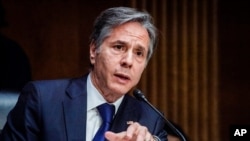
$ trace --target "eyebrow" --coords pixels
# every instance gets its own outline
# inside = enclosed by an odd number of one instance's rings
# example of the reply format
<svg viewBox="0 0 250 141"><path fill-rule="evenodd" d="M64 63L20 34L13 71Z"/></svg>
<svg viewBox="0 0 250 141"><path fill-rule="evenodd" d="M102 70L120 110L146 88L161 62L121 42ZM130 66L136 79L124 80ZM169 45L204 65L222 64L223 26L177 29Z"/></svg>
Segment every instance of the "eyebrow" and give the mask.
<svg viewBox="0 0 250 141"><path fill-rule="evenodd" d="M116 41L110 43L114 44L117 43L121 44L125 45L123 44L128 45L129 43L128 42L120 40L116 40ZM139 44L139 45L136 46L136 48L141 50L146 51L145 47L144 47Z"/></svg>
<svg viewBox="0 0 250 141"><path fill-rule="evenodd" d="M136 49L144 52L147 53L146 49L144 47L140 46L137 48Z"/></svg>
<svg viewBox="0 0 250 141"><path fill-rule="evenodd" d="M123 44L127 44L129 43L124 41L118 40L115 41L110 43L114 44L116 43Z"/></svg>

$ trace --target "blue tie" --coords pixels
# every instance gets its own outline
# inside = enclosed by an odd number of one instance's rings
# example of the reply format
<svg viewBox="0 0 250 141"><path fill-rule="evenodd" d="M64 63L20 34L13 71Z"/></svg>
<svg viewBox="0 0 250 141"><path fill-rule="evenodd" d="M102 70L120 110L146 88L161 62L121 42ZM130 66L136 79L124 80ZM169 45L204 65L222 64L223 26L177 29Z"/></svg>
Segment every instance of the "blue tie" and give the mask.
<svg viewBox="0 0 250 141"><path fill-rule="evenodd" d="M112 120L115 110L115 106L113 105L107 104L109 103L105 103L97 107L98 110L102 118L102 122L103 121L101 126L97 132L93 140L94 141L105 141L104 133L109 130L110 126L110 124Z"/></svg>

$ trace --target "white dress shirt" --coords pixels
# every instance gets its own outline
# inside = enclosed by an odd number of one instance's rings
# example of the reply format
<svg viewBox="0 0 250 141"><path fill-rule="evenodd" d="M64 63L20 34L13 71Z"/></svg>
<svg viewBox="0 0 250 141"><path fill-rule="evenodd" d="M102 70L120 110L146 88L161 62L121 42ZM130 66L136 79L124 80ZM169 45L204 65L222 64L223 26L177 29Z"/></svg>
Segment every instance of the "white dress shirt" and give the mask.
<svg viewBox="0 0 250 141"><path fill-rule="evenodd" d="M86 141L91 141L94 137L97 131L101 125L102 124L102 120L96 107L102 104L107 102L102 96L99 92L95 87L92 82L91 77L91 72L88 76L87 81L87 112L86 137ZM124 96L122 96L122 97L113 103L112 103L115 107L115 115L122 101Z"/></svg>

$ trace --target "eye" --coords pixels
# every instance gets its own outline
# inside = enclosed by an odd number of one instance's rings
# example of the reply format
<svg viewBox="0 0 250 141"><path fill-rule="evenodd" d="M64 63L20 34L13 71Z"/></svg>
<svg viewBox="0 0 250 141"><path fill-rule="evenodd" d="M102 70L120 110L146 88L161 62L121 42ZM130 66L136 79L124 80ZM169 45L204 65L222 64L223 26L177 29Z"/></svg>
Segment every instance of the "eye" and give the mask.
<svg viewBox="0 0 250 141"><path fill-rule="evenodd" d="M136 55L139 56L143 57L144 55L142 51L136 51Z"/></svg>
<svg viewBox="0 0 250 141"><path fill-rule="evenodd" d="M140 48L135 50L135 55L142 58L145 56L145 50Z"/></svg>
<svg viewBox="0 0 250 141"><path fill-rule="evenodd" d="M126 47L125 49L125 46L121 45L115 45L113 46L115 50L120 51L125 51Z"/></svg>

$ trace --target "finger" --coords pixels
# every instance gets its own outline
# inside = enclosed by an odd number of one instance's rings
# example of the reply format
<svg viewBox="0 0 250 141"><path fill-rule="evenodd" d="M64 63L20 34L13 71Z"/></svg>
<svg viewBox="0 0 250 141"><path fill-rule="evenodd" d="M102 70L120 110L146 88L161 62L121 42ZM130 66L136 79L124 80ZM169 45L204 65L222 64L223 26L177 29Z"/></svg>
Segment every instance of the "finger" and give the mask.
<svg viewBox="0 0 250 141"><path fill-rule="evenodd" d="M145 126L140 125L139 123L135 123L134 126L135 124L136 129L135 133L133 135L133 139L136 139L136 141L143 141L141 140L146 141L154 141L154 139L151 133L149 132L147 127Z"/></svg>
<svg viewBox="0 0 250 141"><path fill-rule="evenodd" d="M147 132L144 140L149 141L154 141L154 139L151 133Z"/></svg>
<svg viewBox="0 0 250 141"><path fill-rule="evenodd" d="M127 137L131 139L133 138L133 136L137 135L138 131L138 129L140 126L140 124L136 122L132 122L134 123L130 123L129 127L127 129Z"/></svg>
<svg viewBox="0 0 250 141"><path fill-rule="evenodd" d="M106 131L108 132L105 132L105 138L110 141L124 140L125 141L126 139L126 132L115 133L110 131Z"/></svg>
<svg viewBox="0 0 250 141"><path fill-rule="evenodd" d="M137 130L139 130L137 132L136 139L140 141L142 140L146 140L144 139L149 140L151 136L149 135L151 135L148 131L148 129L144 126L139 126Z"/></svg>

